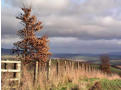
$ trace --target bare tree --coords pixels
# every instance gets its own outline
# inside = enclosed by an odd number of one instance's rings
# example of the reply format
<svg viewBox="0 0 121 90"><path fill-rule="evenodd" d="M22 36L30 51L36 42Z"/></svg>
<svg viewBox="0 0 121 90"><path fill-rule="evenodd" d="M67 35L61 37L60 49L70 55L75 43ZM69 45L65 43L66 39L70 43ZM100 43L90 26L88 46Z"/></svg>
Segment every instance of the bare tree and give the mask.
<svg viewBox="0 0 121 90"><path fill-rule="evenodd" d="M102 56L101 57L101 67L100 67L103 72L106 73L111 73L110 67L110 63L109 56L108 55L104 55Z"/></svg>

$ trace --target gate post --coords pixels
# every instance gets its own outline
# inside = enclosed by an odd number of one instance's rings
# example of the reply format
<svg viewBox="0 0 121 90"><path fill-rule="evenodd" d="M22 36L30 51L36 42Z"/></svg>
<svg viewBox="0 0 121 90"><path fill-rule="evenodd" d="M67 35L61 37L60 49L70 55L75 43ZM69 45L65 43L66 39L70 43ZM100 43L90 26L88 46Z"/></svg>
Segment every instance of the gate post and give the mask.
<svg viewBox="0 0 121 90"><path fill-rule="evenodd" d="M17 74L17 78L20 80L18 82L20 86L21 73L21 67L21 63L17 63L17 70L19 70L20 72L18 73Z"/></svg>

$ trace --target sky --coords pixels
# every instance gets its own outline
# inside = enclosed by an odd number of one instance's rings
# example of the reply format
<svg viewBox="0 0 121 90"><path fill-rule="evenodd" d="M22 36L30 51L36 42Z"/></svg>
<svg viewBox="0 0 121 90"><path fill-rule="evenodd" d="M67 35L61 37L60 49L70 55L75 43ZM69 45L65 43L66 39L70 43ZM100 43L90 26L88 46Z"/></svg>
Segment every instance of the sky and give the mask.
<svg viewBox="0 0 121 90"><path fill-rule="evenodd" d="M90 53L94 54L99 53L120 52L121 52L121 0L2 0L1 11L1 37L2 35L1 43L1 47L4 48L13 48L13 43L20 40L16 33L18 30L22 29L22 25L20 23L21 21L16 19L16 15L17 17L21 11L22 13L21 8L23 7L23 3L27 7L31 6L32 8L32 15L33 15L37 16L38 20L43 22L43 28L38 35L38 36L42 36L43 34L47 34L49 38L50 42L49 43L51 49L49 50L53 53Z"/></svg>

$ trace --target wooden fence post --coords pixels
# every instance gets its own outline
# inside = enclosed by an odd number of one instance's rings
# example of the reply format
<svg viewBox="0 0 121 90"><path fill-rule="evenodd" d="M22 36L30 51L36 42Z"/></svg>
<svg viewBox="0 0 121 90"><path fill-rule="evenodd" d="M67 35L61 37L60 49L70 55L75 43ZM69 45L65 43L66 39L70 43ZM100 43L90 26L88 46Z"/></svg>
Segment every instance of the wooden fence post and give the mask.
<svg viewBox="0 0 121 90"><path fill-rule="evenodd" d="M82 69L84 69L84 63L82 63Z"/></svg>
<svg viewBox="0 0 121 90"><path fill-rule="evenodd" d="M35 77L37 82L38 74L38 61L36 61L36 76Z"/></svg>
<svg viewBox="0 0 121 90"><path fill-rule="evenodd" d="M51 62L51 58L48 63L47 61L47 80L49 80L50 70Z"/></svg>
<svg viewBox="0 0 121 90"><path fill-rule="evenodd" d="M79 62L78 60L77 69L79 69Z"/></svg>
<svg viewBox="0 0 121 90"><path fill-rule="evenodd" d="M38 61L35 62L35 63L34 76L34 85L37 81L38 75Z"/></svg>
<svg viewBox="0 0 121 90"><path fill-rule="evenodd" d="M56 72L58 76L58 68L59 70L58 66L59 64L57 59L56 66Z"/></svg>
<svg viewBox="0 0 121 90"><path fill-rule="evenodd" d="M65 65L64 64L65 72L67 67L67 63L66 59L64 63Z"/></svg>
<svg viewBox="0 0 121 90"><path fill-rule="evenodd" d="M74 70L75 68L75 62L74 61L72 62L73 68Z"/></svg>

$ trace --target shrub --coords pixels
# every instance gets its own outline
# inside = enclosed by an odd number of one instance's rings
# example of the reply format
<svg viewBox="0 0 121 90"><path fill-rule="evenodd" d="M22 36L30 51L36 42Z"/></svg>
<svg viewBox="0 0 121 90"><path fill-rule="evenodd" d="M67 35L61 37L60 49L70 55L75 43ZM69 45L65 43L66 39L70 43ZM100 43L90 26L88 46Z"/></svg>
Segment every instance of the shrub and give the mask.
<svg viewBox="0 0 121 90"><path fill-rule="evenodd" d="M110 63L109 56L108 55L105 55L101 56L101 66L100 67L103 72L106 73L110 74L111 72L110 67Z"/></svg>

